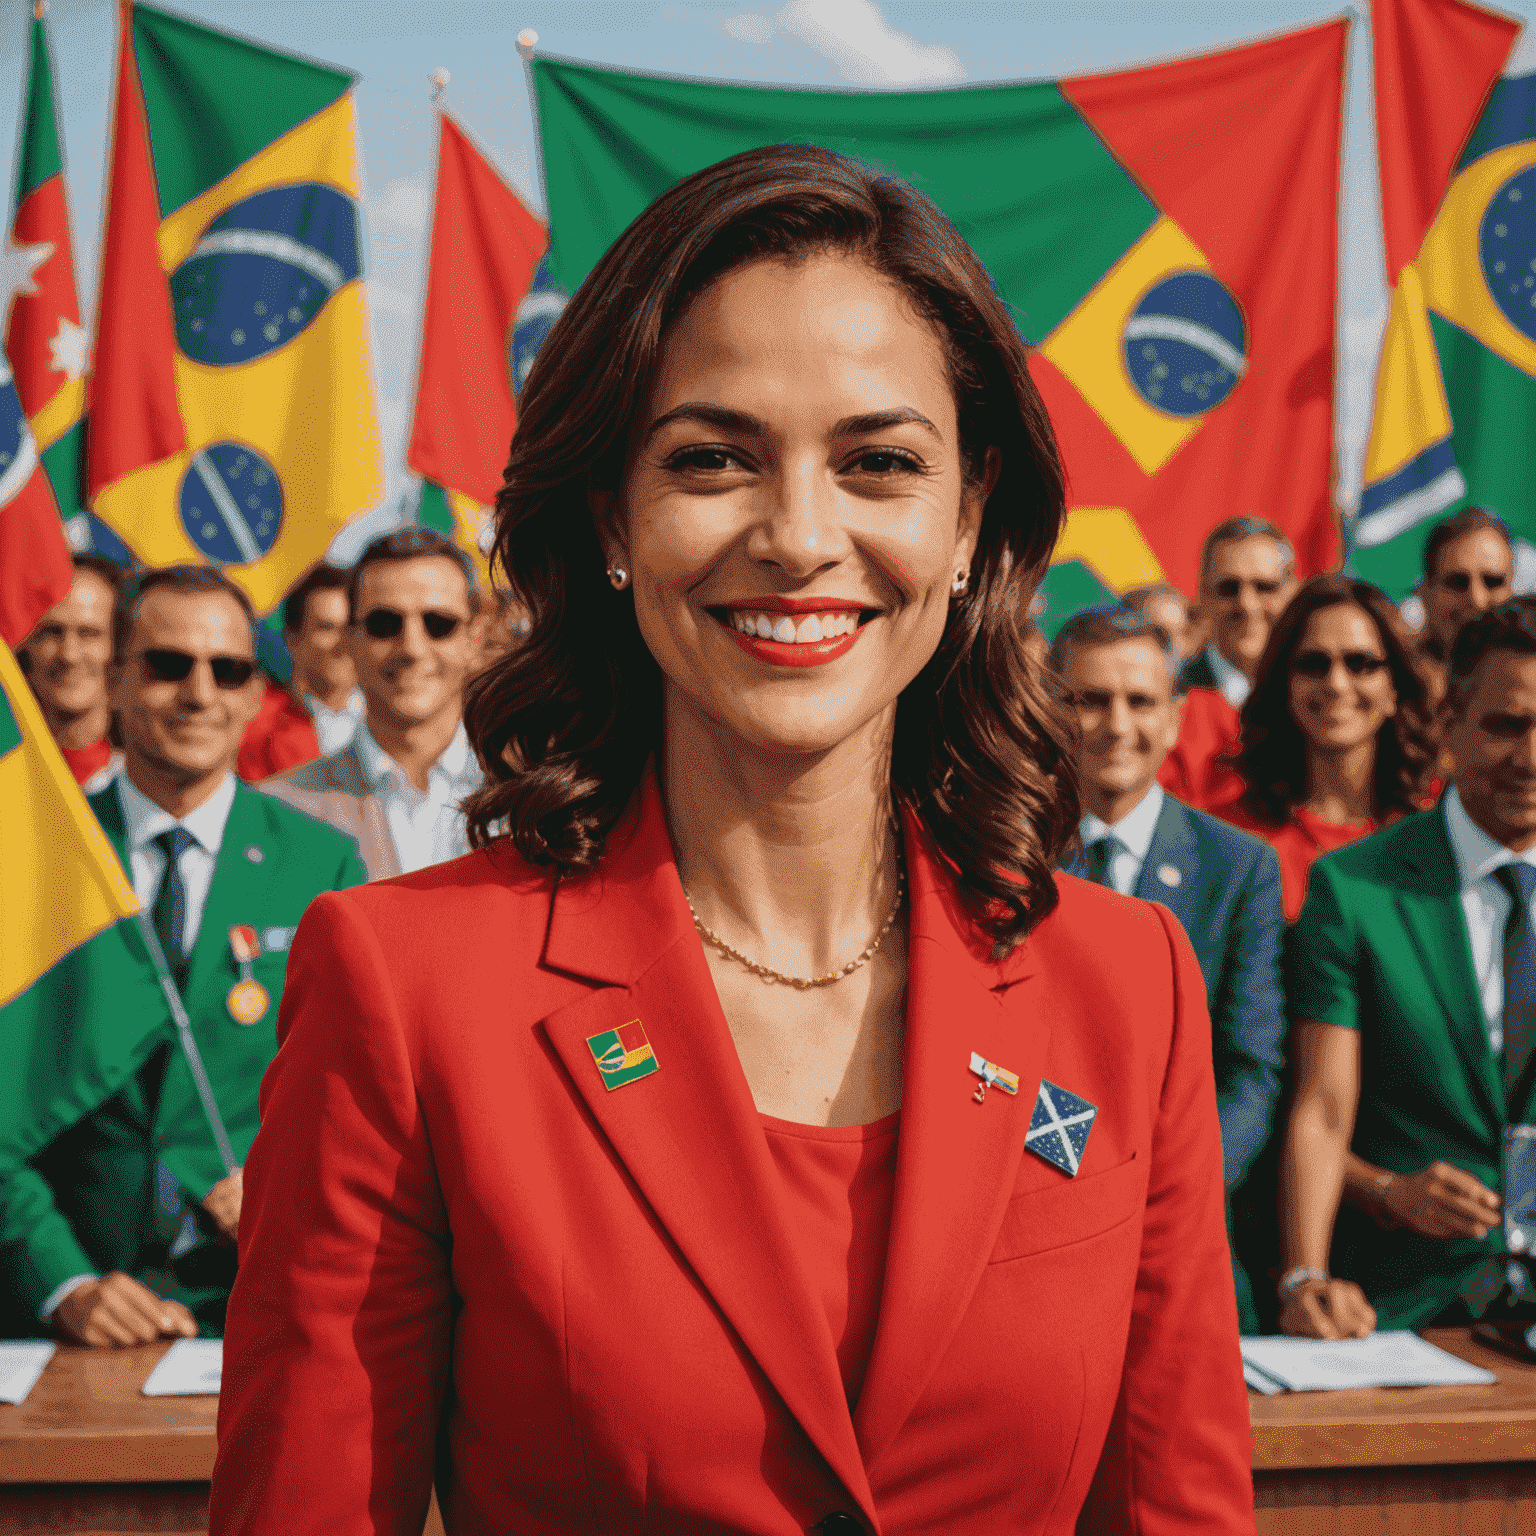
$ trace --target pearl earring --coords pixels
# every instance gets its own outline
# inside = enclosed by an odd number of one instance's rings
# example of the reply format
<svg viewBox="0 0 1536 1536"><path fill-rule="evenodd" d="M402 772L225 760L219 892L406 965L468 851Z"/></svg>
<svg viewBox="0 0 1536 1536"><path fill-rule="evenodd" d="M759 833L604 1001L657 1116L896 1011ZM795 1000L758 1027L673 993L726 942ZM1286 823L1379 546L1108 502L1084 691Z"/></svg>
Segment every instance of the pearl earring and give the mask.
<svg viewBox="0 0 1536 1536"><path fill-rule="evenodd" d="M968 586L969 574L966 569L958 569L952 581L952 593L957 596L965 594Z"/></svg>
<svg viewBox="0 0 1536 1536"><path fill-rule="evenodd" d="M607 568L607 576L613 588L617 591L622 591L629 585L630 577L629 572L621 566L614 565Z"/></svg>

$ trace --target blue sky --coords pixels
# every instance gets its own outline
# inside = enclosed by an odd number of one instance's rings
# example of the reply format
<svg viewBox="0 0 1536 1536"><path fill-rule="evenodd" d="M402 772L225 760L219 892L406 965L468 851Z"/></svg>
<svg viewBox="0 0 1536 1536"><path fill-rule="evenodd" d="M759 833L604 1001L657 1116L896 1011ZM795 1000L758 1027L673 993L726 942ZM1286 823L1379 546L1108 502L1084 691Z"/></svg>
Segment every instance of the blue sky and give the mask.
<svg viewBox="0 0 1536 1536"><path fill-rule="evenodd" d="M901 0L542 0L435 0L429 4L369 0L181 0L181 13L356 71L376 367L386 455L386 500L377 513L338 542L343 557L372 529L390 521L412 485L404 467L431 196L433 133L428 77L436 67L449 70L448 104L532 207L542 212L534 128L516 33L532 27L542 49L595 62L724 79L880 88L994 79L1031 79L1104 70L1206 51L1338 16L1341 5L1295 0L952 0L940 5ZM1377 350L1386 309L1370 111L1369 36L1362 18L1351 46L1344 168L1338 433L1345 503L1357 493ZM77 259L87 324L93 313L115 20L113 0L53 0L50 10ZM0 12L0 111L17 120L30 0L7 0ZM1523 37L1511 72L1536 68L1536 48ZM1536 13L1536 0L1516 0L1503 8L1526 19ZM4 135L6 186L11 186L14 129Z"/></svg>

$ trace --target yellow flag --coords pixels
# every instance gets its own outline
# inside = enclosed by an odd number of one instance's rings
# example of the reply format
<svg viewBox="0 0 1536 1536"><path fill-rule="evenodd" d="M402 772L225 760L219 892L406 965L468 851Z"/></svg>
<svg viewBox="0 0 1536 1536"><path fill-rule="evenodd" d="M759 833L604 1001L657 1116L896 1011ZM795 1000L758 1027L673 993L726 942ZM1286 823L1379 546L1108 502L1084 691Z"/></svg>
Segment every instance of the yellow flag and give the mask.
<svg viewBox="0 0 1536 1536"><path fill-rule="evenodd" d="M14 654L0 639L0 1006L20 994L71 950L140 907L112 847L53 740Z"/></svg>

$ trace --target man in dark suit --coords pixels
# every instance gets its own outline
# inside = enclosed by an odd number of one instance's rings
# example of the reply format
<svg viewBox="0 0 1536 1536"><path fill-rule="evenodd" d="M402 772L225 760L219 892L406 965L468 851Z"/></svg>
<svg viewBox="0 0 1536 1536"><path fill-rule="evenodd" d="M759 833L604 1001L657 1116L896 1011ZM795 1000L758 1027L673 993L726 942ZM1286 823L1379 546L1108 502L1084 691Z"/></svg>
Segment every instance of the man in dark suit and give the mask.
<svg viewBox="0 0 1536 1536"><path fill-rule="evenodd" d="M1063 867L1126 894L1161 902L1175 914L1192 942L1205 980L1210 1008L1226 1189L1229 1199L1267 1139L1280 1087L1284 1018L1279 972L1284 919L1278 858L1264 842L1173 799L1158 783L1158 772L1179 734L1180 710L1168 637L1147 618L1130 610L1093 610L1071 619L1058 636L1052 657L1083 730L1081 850ZM1251 1291L1241 1264L1233 1262L1244 1331L1258 1331Z"/></svg>

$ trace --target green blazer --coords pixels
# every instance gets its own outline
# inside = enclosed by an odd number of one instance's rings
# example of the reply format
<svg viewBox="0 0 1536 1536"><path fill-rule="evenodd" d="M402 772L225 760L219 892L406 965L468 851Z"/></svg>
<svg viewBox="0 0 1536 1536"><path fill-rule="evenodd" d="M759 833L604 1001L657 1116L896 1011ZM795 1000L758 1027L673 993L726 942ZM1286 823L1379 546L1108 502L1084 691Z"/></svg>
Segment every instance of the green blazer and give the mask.
<svg viewBox="0 0 1536 1536"><path fill-rule="evenodd" d="M1287 943L1288 1005L1292 1019L1309 1019L1361 1031L1362 1090L1352 1147L1366 1160L1397 1173L1414 1173L1436 1159L1445 1159L1499 1191L1502 1179L1502 1131L1536 1117L1536 1093L1515 1104L1507 1103L1499 1064L1490 1048L1459 895L1459 876L1441 809L1436 807L1323 858L1312 869L1308 899ZM1482 1261L1505 1248L1501 1225L1482 1240L1442 1242L1403 1231L1384 1231L1360 1212L1341 1207L1332 1259L1338 1273L1359 1282L1377 1309L1380 1328L1419 1328L1452 1303Z"/></svg>
<svg viewBox="0 0 1536 1536"><path fill-rule="evenodd" d="M60 1283L78 1273L116 1268L143 1274L163 1263L180 1214L156 1209L156 1163L166 1166L194 1208L225 1172L137 923L128 919L74 950L0 1014L0 1244L9 1327L35 1325L37 1308ZM243 1161L257 1130L259 1081L276 1051L276 1021L290 938L310 900L320 892L360 884L367 878L353 839L240 783L234 798L182 993L236 1158ZM253 925L263 945L252 972L272 998L265 1015L250 1026L236 1023L225 1002L240 973L228 940L231 926ZM128 854L121 803L114 783L89 800L125 868Z"/></svg>

